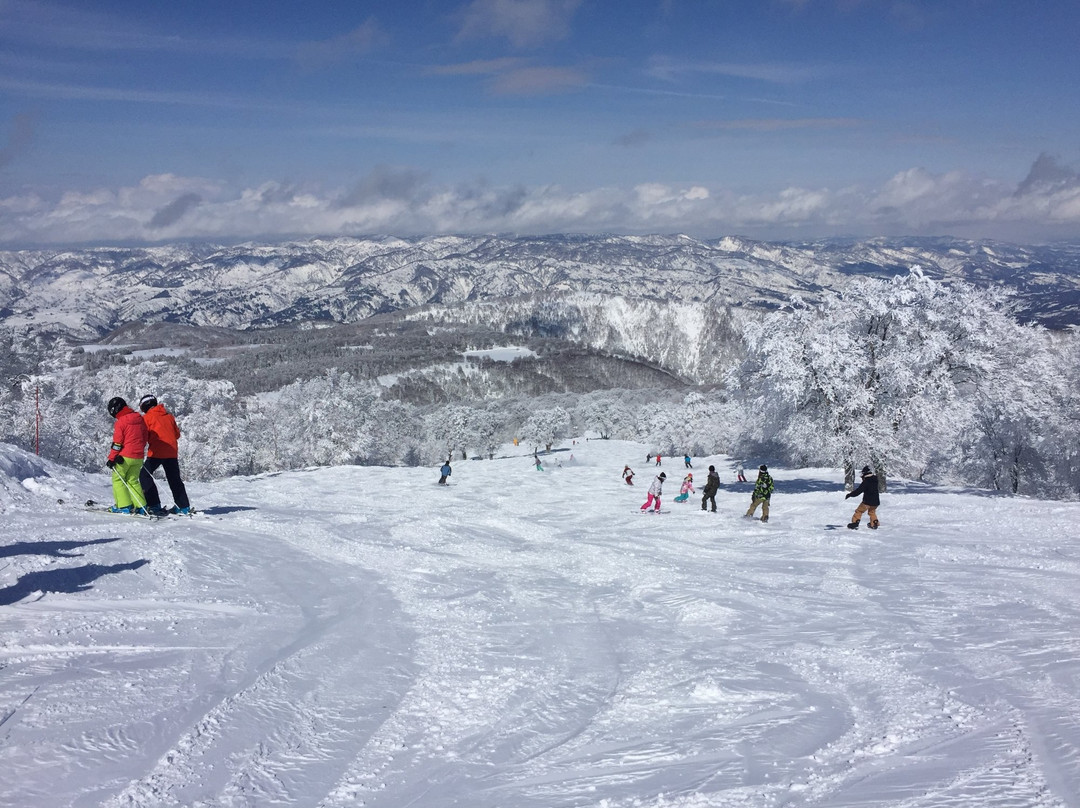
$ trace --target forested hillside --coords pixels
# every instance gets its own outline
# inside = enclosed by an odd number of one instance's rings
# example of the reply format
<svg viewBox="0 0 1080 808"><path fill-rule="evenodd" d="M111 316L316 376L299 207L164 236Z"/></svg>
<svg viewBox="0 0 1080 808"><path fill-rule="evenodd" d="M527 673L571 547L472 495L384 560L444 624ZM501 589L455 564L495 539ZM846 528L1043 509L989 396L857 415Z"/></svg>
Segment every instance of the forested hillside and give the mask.
<svg viewBox="0 0 1080 808"><path fill-rule="evenodd" d="M488 458L498 445L518 438L527 453L571 433L639 440L666 454L721 452L812 465L873 463L887 474L989 487L1012 493L1073 498L1080 483L1077 335L1020 322L1009 294L956 281L945 283L915 269L888 279L854 277L839 292L821 292L814 302L794 297L772 313L705 302L669 302L572 292L420 308L330 327L233 330L161 323L127 325L96 344L77 345L61 337L7 331L4 373L13 382L0 392L1 439L85 469L100 467L112 427L103 406L113 394L133 400L151 391L177 415L184 432L180 460L189 477L208 478L328 464L434 464L447 455Z"/></svg>

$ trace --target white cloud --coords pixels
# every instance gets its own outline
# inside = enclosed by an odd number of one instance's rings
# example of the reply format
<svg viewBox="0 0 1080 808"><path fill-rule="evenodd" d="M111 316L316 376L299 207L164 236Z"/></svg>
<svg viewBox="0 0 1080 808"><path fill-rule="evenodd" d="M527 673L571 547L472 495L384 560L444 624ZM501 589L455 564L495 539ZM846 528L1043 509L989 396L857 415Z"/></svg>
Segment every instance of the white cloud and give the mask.
<svg viewBox="0 0 1080 808"><path fill-rule="evenodd" d="M533 48L550 41L562 39L570 34L570 21L582 0L474 0L465 9L462 15L459 37L465 39L491 37L506 38L517 48Z"/></svg>
<svg viewBox="0 0 1080 808"><path fill-rule="evenodd" d="M492 92L498 95L547 95L575 90L584 86L588 80L586 75L576 69L553 67L531 67L509 71L498 76L491 85Z"/></svg>
<svg viewBox="0 0 1080 808"><path fill-rule="evenodd" d="M96 243L141 240L261 238L346 234L430 235L439 233L682 232L703 237L739 233L765 238L793 238L831 235L953 235L1020 240L1080 237L1080 176L1055 176L1053 182L1031 184L1020 194L1014 185L957 172L936 174L917 168L897 173L879 187L816 188L790 187L777 192L743 194L698 183L647 183L628 188L612 187L572 190L556 186L495 186L484 183L435 185L423 171L383 167L350 188L313 188L273 182L235 189L205 178L154 174L131 186L68 191L50 199L28 192L0 199L0 242L10 245Z"/></svg>
<svg viewBox="0 0 1080 808"><path fill-rule="evenodd" d="M370 18L347 33L329 39L305 43L297 50L297 59L304 68L313 69L328 67L369 52L385 42L387 38L374 18Z"/></svg>

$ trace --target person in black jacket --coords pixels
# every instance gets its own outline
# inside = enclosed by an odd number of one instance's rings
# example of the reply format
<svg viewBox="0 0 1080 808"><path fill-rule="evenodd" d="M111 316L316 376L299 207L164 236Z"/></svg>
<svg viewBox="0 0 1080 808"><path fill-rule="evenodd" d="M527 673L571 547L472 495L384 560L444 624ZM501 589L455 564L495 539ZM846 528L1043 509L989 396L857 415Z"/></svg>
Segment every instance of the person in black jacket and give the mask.
<svg viewBox="0 0 1080 808"><path fill-rule="evenodd" d="M864 513L869 513L869 521L868 526L872 529L877 529L879 525L877 510L880 504L880 498L878 486L878 478L868 466L864 466L861 472L861 484L851 492L847 494L845 498L850 498L861 494L863 498L853 515L852 520L847 527L851 529L857 529L861 518Z"/></svg>
<svg viewBox="0 0 1080 808"><path fill-rule="evenodd" d="M707 502L711 502L711 509L714 514L717 510L715 497L720 483L719 476L714 466L710 464L706 483L703 490L703 495L701 508L703 511L707 510Z"/></svg>

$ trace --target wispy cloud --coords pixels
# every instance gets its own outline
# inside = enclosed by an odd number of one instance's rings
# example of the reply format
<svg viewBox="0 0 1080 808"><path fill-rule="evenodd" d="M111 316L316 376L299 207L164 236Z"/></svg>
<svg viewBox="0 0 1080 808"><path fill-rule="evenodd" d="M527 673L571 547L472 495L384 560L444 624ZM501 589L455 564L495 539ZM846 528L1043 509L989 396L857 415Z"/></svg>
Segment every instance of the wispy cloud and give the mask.
<svg viewBox="0 0 1080 808"><path fill-rule="evenodd" d="M509 71L499 75L491 85L492 92L498 95L547 95L573 91L585 87L589 78L582 72L573 68L547 67L530 67Z"/></svg>
<svg viewBox="0 0 1080 808"><path fill-rule="evenodd" d="M38 115L34 113L21 113L14 116L12 120L6 144L0 147L0 169L10 163L26 150L34 140L36 133L38 121Z"/></svg>
<svg viewBox="0 0 1080 808"><path fill-rule="evenodd" d="M373 16L349 32L329 39L304 43L297 50L297 60L305 69L318 69L335 65L356 57L366 55L378 47L387 43L389 39Z"/></svg>
<svg viewBox="0 0 1080 808"><path fill-rule="evenodd" d="M512 57L498 59L478 60L463 63L433 66L427 70L428 74L447 76L478 76L498 74L523 67L526 63L523 59Z"/></svg>
<svg viewBox="0 0 1080 808"><path fill-rule="evenodd" d="M781 85L799 84L824 77L831 73L832 69L819 66L799 65L780 63L746 63L678 60L665 56L654 56L648 63L646 73L654 78L667 81L674 81L684 76L699 74L724 76L733 78L746 79Z"/></svg>
<svg viewBox="0 0 1080 808"><path fill-rule="evenodd" d="M461 13L458 38L462 40L491 37L507 39L514 47L525 49L534 48L549 42L565 38L569 35L572 18L582 0L472 0Z"/></svg>
<svg viewBox="0 0 1080 808"><path fill-rule="evenodd" d="M777 118L763 119L751 118L749 119L715 120L701 121L694 124L694 128L702 130L769 132L793 130L821 130L857 127L865 123L855 118Z"/></svg>
<svg viewBox="0 0 1080 808"><path fill-rule="evenodd" d="M493 95L522 96L550 95L574 91L588 85L589 77L584 70L574 67L531 65L525 60L517 58L502 58L490 60L478 60L466 63L431 67L427 72L432 75L445 76L476 76L489 77L488 89Z"/></svg>
<svg viewBox="0 0 1080 808"><path fill-rule="evenodd" d="M626 148L631 148L644 145L653 141L654 137L653 133L645 129L637 129L621 136L614 141L614 145Z"/></svg>
<svg viewBox="0 0 1080 808"><path fill-rule="evenodd" d="M29 97L81 101L107 101L146 104L185 105L198 107L261 110L292 110L294 105L280 104L252 99L248 96L189 91L149 90L103 86L83 85L63 81L50 82L0 77L0 90Z"/></svg>
<svg viewBox="0 0 1080 808"><path fill-rule="evenodd" d="M178 33L163 33L146 27L128 18L91 9L34 0L4 0L0 6L0 42L15 46L29 44L45 47L53 51L96 52L169 52L187 54L215 54L246 58L261 58L278 59L288 57L293 46L283 43L250 38L189 36Z"/></svg>

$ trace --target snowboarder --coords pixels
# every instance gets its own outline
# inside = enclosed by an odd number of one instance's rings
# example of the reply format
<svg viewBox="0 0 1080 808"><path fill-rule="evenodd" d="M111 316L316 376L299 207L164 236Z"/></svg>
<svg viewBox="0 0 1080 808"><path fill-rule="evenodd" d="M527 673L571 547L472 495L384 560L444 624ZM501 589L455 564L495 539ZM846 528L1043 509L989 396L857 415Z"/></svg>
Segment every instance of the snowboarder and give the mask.
<svg viewBox="0 0 1080 808"><path fill-rule="evenodd" d="M152 473L159 467L163 468L174 503L169 512L175 514L190 514L190 504L178 463L178 443L181 433L174 417L156 398L152 393L140 399L139 405L148 434L147 457L139 474L139 478L146 500L147 511L155 515L162 515L167 512L162 507L159 494Z"/></svg>
<svg viewBox="0 0 1080 808"><path fill-rule="evenodd" d="M690 454L685 454L684 459L685 467L689 469L692 468L691 459Z"/></svg>
<svg viewBox="0 0 1080 808"><path fill-rule="evenodd" d="M663 464L662 463L661 455L657 454L655 457L655 466L659 467Z"/></svg>
<svg viewBox="0 0 1080 808"><path fill-rule="evenodd" d="M693 484L693 478L692 473L687 475L682 482L679 495L675 497L675 502L687 502L690 493L696 493Z"/></svg>
<svg viewBox="0 0 1080 808"><path fill-rule="evenodd" d="M139 481L140 472L144 461L147 438L147 428L142 418L129 407L122 397L112 397L107 404L107 412L115 420L113 438L106 465L112 471L112 485L115 503L109 510L114 513L137 513L146 514L146 500Z"/></svg>
<svg viewBox="0 0 1080 808"><path fill-rule="evenodd" d="M738 482L747 482L744 471L743 463L740 461L737 465L736 473Z"/></svg>
<svg viewBox="0 0 1080 808"><path fill-rule="evenodd" d="M440 471L441 477L437 484L446 485L448 478L452 472L450 458L448 458L441 468Z"/></svg>
<svg viewBox="0 0 1080 808"><path fill-rule="evenodd" d="M769 501L774 488L773 480L767 469L767 465L761 464L752 495L752 504L744 516L748 518L754 518L759 503L762 507L761 522L768 522L769 512Z"/></svg>
<svg viewBox="0 0 1080 808"><path fill-rule="evenodd" d="M877 529L879 525L877 510L880 504L880 499L877 476L869 466L864 466L861 471L861 481L859 486L846 495L845 499L862 494L862 500L856 509L848 528L857 529L863 514L869 512L868 526L872 529Z"/></svg>
<svg viewBox="0 0 1080 808"><path fill-rule="evenodd" d="M633 485L633 479L634 473L632 469L626 464L623 471L622 476L627 485Z"/></svg>
<svg viewBox="0 0 1080 808"><path fill-rule="evenodd" d="M707 510L707 503L711 503L711 509L713 513L717 512L716 502L715 497L720 484L719 476L714 466L710 464L706 484L704 488L701 508L703 511Z"/></svg>
<svg viewBox="0 0 1080 808"><path fill-rule="evenodd" d="M651 453L647 453L646 462L649 463L652 461L652 457Z"/></svg>
<svg viewBox="0 0 1080 808"><path fill-rule="evenodd" d="M648 491L647 500L640 510L645 512L649 507L654 505L654 511L659 513L661 505L662 486L667 474L662 471L654 480Z"/></svg>

